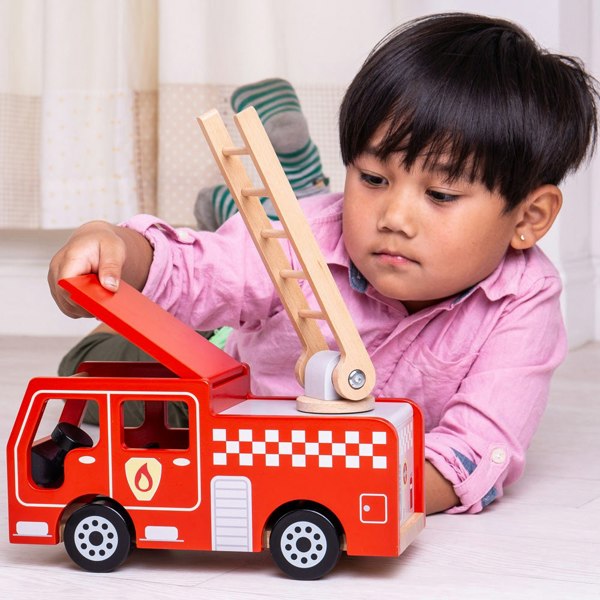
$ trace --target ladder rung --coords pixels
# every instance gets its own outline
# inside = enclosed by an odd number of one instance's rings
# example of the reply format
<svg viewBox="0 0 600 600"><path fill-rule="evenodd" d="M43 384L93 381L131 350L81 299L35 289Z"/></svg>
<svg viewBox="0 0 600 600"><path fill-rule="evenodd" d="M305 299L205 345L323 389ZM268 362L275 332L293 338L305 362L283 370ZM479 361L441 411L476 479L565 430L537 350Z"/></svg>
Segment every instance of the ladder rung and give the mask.
<svg viewBox="0 0 600 600"><path fill-rule="evenodd" d="M241 193L244 197L261 197L269 195L265 188L242 188Z"/></svg>
<svg viewBox="0 0 600 600"><path fill-rule="evenodd" d="M325 315L321 311L308 309L300 309L298 312L298 316L302 318L323 319L325 319Z"/></svg>
<svg viewBox="0 0 600 600"><path fill-rule="evenodd" d="M267 238L288 238L286 231L282 229L262 229L260 233L261 237L266 239Z"/></svg>
<svg viewBox="0 0 600 600"><path fill-rule="evenodd" d="M305 273L301 270L282 269L279 272L280 277L284 279L306 279Z"/></svg>
<svg viewBox="0 0 600 600"><path fill-rule="evenodd" d="M224 156L245 155L249 154L249 150L245 147L223 147L222 149L222 153Z"/></svg>

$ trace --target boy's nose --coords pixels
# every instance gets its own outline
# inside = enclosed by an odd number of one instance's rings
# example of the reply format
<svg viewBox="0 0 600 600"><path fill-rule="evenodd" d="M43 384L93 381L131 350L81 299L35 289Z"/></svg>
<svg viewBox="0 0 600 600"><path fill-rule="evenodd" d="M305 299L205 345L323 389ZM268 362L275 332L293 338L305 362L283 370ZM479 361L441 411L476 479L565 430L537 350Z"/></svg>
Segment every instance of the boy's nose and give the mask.
<svg viewBox="0 0 600 600"><path fill-rule="evenodd" d="M411 238L416 234L416 220L414 199L411 194L406 191L396 192L387 195L380 212L377 224L379 230L385 232L399 233Z"/></svg>

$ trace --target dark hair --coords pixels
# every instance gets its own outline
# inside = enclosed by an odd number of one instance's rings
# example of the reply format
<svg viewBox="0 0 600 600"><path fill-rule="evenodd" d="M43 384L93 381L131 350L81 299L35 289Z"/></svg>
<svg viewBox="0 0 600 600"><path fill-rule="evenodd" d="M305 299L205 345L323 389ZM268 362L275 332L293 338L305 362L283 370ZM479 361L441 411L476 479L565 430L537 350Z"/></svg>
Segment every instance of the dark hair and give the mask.
<svg viewBox="0 0 600 600"><path fill-rule="evenodd" d="M387 131L374 153L383 161L396 152L402 153L403 166L410 168L419 156L424 156L426 167L433 168L442 163L449 168L449 178L465 177L482 182L489 190L499 192L505 199L507 212L520 203L535 188L544 184L557 184L593 152L597 129L596 82L575 58L553 54L541 49L527 33L511 22L477 15L450 13L427 16L410 22L394 30L376 46L347 90L340 111L340 142L343 161L346 166L367 150L376 131L385 123Z"/></svg>

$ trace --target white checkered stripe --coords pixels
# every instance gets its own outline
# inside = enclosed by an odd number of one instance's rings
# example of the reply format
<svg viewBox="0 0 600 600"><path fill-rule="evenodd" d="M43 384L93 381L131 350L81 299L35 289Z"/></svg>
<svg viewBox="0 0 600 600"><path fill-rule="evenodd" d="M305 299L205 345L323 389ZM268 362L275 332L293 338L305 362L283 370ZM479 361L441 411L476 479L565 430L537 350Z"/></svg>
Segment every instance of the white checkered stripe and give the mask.
<svg viewBox="0 0 600 600"><path fill-rule="evenodd" d="M344 467L350 469L369 467L376 469L386 469L388 460L386 455L387 431L347 431L343 432L321 431L308 433L303 430L282 431L271 429L256 431L249 429L229 430L222 428L211 431L214 444L213 465L222 466L258 466L277 467L282 466L305 467L309 464L323 468Z"/></svg>
<svg viewBox="0 0 600 600"><path fill-rule="evenodd" d="M404 455L411 451L413 446L413 422L411 419L399 432L399 439L400 451L402 455Z"/></svg>

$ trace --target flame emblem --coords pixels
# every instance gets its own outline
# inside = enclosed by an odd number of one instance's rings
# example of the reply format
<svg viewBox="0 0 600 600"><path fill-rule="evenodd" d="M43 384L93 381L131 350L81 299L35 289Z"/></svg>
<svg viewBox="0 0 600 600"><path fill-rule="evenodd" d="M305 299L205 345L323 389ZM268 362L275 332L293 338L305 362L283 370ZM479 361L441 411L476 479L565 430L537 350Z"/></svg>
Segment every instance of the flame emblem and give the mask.
<svg viewBox="0 0 600 600"><path fill-rule="evenodd" d="M149 472L147 463L144 463L138 470L135 477L135 487L141 492L148 492L152 488L153 482L150 472Z"/></svg>
<svg viewBox="0 0 600 600"><path fill-rule="evenodd" d="M135 457L128 460L125 464L125 471L128 484L136 499L142 501L148 501L152 499L158 489L162 472L162 465L157 459L153 458Z"/></svg>

